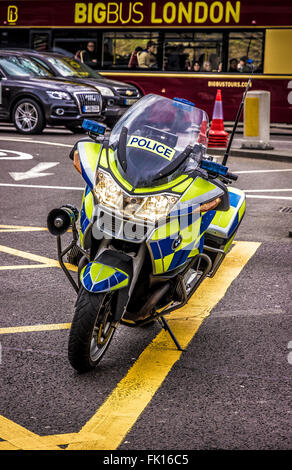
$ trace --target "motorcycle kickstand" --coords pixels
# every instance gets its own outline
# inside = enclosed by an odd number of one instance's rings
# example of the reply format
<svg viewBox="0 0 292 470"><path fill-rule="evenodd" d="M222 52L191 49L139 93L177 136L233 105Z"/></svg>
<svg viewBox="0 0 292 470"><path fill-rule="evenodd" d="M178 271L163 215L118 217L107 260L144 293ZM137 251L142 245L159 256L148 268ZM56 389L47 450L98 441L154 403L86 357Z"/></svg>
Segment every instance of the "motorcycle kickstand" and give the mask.
<svg viewBox="0 0 292 470"><path fill-rule="evenodd" d="M186 350L182 348L179 343L170 327L168 323L165 319L164 316L161 315L159 318L159 320L162 325L163 329L169 333L176 346L179 351L184 351Z"/></svg>

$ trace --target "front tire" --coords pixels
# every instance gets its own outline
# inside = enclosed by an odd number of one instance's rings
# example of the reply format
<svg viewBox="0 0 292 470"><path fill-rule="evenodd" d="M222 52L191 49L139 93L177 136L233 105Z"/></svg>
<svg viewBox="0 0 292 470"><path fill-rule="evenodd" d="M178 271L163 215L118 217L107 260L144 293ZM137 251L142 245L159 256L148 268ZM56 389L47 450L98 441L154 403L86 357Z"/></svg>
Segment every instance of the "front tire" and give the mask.
<svg viewBox="0 0 292 470"><path fill-rule="evenodd" d="M23 134L37 134L41 133L45 126L45 120L43 112L39 104L33 99L25 98L16 103L13 109L12 114L12 118L15 126L18 131Z"/></svg>
<svg viewBox="0 0 292 470"><path fill-rule="evenodd" d="M81 287L76 304L75 311L70 331L68 347L68 355L69 361L73 368L80 373L87 372L95 368L105 353L115 332L115 328L112 323L113 316L111 310L112 298L112 294L108 293L104 294L92 294Z"/></svg>

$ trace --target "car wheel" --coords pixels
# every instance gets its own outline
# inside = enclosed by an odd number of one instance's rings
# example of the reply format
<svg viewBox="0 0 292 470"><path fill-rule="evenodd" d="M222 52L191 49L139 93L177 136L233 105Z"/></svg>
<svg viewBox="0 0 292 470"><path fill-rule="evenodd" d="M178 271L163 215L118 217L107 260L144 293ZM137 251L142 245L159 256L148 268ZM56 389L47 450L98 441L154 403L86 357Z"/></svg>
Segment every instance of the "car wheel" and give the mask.
<svg viewBox="0 0 292 470"><path fill-rule="evenodd" d="M12 115L14 124L17 129L20 133L27 134L36 134L41 133L45 125L45 120L43 112L41 108L37 102L31 99L27 98L28 99L23 99L16 103L13 110Z"/></svg>

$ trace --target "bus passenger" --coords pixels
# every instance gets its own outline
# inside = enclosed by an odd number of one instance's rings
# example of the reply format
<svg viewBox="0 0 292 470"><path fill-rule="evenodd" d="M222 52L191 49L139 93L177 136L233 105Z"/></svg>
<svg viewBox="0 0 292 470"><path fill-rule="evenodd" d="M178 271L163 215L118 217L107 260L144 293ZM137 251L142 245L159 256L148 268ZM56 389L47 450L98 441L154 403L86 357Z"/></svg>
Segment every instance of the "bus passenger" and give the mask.
<svg viewBox="0 0 292 470"><path fill-rule="evenodd" d="M187 70L190 63L189 60L189 54L185 53L183 44L178 47L179 60L180 66L180 70L185 71L183 70Z"/></svg>
<svg viewBox="0 0 292 470"><path fill-rule="evenodd" d="M211 63L208 61L204 61L203 66L203 71L206 72L212 72Z"/></svg>
<svg viewBox="0 0 292 470"><path fill-rule="evenodd" d="M228 72L233 73L237 73L239 72L238 67L238 60L235 58L231 58L233 59L230 59L229 63L229 67Z"/></svg>
<svg viewBox="0 0 292 470"><path fill-rule="evenodd" d="M138 64L140 68L154 68L156 65L156 57L154 53L155 47L155 43L152 41L148 41L146 49L139 53L138 57L137 55L138 60Z"/></svg>
<svg viewBox="0 0 292 470"><path fill-rule="evenodd" d="M137 46L133 52L132 52L128 65L129 68L136 69L138 66L138 55L143 51L142 47L138 46Z"/></svg>
<svg viewBox="0 0 292 470"><path fill-rule="evenodd" d="M81 54L82 50L78 49L80 50L77 50L74 56L75 59L81 61Z"/></svg>
<svg viewBox="0 0 292 470"><path fill-rule="evenodd" d="M251 70L250 66L248 64L248 57L246 56L242 56L244 57L241 57L238 64L238 68L239 72L246 73L250 72Z"/></svg>
<svg viewBox="0 0 292 470"><path fill-rule="evenodd" d="M193 66L193 71L198 72L200 72L201 68L199 61L195 60L197 61L194 61Z"/></svg>
<svg viewBox="0 0 292 470"><path fill-rule="evenodd" d="M180 70L180 59L178 51L178 49L173 46L169 46L167 52L167 70Z"/></svg>
<svg viewBox="0 0 292 470"><path fill-rule="evenodd" d="M218 70L217 70L219 73L222 72L223 63L221 61L218 66Z"/></svg>
<svg viewBox="0 0 292 470"><path fill-rule="evenodd" d="M81 59L81 61L90 67L96 69L98 64L97 63L97 56L95 50L95 44L93 41L89 41L87 45L87 46L86 50L82 51L80 55Z"/></svg>

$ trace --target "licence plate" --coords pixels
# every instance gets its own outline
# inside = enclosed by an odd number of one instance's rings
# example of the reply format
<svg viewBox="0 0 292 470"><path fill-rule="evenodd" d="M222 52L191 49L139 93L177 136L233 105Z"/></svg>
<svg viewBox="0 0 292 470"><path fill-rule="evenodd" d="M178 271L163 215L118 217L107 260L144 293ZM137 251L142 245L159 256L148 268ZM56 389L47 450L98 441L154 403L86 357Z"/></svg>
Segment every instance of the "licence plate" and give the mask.
<svg viewBox="0 0 292 470"><path fill-rule="evenodd" d="M100 111L100 109L98 105L84 105L82 108L83 113L99 113Z"/></svg>
<svg viewBox="0 0 292 470"><path fill-rule="evenodd" d="M136 99L125 99L125 104L128 105L132 105L138 100Z"/></svg>

